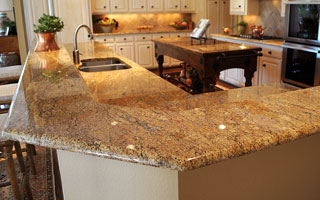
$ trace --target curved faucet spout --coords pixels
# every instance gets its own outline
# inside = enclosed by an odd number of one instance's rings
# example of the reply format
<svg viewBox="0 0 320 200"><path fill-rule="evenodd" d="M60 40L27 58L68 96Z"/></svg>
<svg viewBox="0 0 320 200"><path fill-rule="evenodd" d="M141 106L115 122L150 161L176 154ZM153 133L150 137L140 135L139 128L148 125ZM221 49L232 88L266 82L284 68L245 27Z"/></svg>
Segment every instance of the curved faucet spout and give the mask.
<svg viewBox="0 0 320 200"><path fill-rule="evenodd" d="M82 24L80 25L75 29L73 37L74 48L73 55L74 62L75 64L79 64L80 62L79 54L80 54L78 49L77 42L77 38L79 30L84 27L85 28L87 29L88 33L88 37L89 39L93 39L93 35L91 29L86 25Z"/></svg>

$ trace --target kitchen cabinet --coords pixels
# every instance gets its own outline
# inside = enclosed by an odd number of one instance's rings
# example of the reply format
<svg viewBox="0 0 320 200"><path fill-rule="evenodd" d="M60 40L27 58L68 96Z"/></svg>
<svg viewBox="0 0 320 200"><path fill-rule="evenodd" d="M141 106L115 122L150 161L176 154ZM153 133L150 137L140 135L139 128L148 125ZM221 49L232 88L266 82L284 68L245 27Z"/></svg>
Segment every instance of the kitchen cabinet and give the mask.
<svg viewBox="0 0 320 200"><path fill-rule="evenodd" d="M111 5L111 12L114 13L124 13L129 11L128 6L128 0L110 0L111 2L110 1Z"/></svg>
<svg viewBox="0 0 320 200"><path fill-rule="evenodd" d="M195 0L181 0L181 11L184 12L194 12L195 10Z"/></svg>
<svg viewBox="0 0 320 200"><path fill-rule="evenodd" d="M244 70L242 69L229 69L224 71L224 78L223 80L227 82L237 86L244 87L245 83ZM253 82L254 84L254 81Z"/></svg>
<svg viewBox="0 0 320 200"><path fill-rule="evenodd" d="M260 64L259 65L259 85L264 85L264 84L276 82L279 83L281 82L281 61L280 59L276 59L265 56L264 56L259 59Z"/></svg>
<svg viewBox="0 0 320 200"><path fill-rule="evenodd" d="M135 43L136 63L137 63L142 66L146 68L152 68L153 66L153 59L154 57L152 48L153 44L154 43L150 41L148 42L137 42Z"/></svg>
<svg viewBox="0 0 320 200"><path fill-rule="evenodd" d="M93 0L91 3L92 9L92 13L98 14L99 13L111 12L110 11L110 0Z"/></svg>
<svg viewBox="0 0 320 200"><path fill-rule="evenodd" d="M227 27L231 28L232 24L232 17L229 13L229 10L230 0L208 0L207 3L207 12L206 16L210 21L212 25L210 26L208 30L207 35L214 34L222 34L223 32L223 28Z"/></svg>
<svg viewBox="0 0 320 200"><path fill-rule="evenodd" d="M170 37L170 35L165 33L161 33L163 34L153 34L152 39L164 38L169 37ZM171 60L170 57L166 56L164 56L164 61L163 66L166 67L171 65L170 60ZM154 53L153 54L154 66L157 67L158 67L158 64L156 59ZM153 45L153 53L154 51L154 43Z"/></svg>
<svg viewBox="0 0 320 200"><path fill-rule="evenodd" d="M148 3L148 12L162 12L163 10L163 4L164 4L163 0L149 0Z"/></svg>
<svg viewBox="0 0 320 200"><path fill-rule="evenodd" d="M120 43L116 44L116 53L118 53L118 54L123 56L133 61L134 61L134 47L133 43Z"/></svg>
<svg viewBox="0 0 320 200"><path fill-rule="evenodd" d="M230 0L230 15L259 15L259 1L257 0Z"/></svg>
<svg viewBox="0 0 320 200"><path fill-rule="evenodd" d="M180 10L180 0L165 0L165 11L172 12L179 12Z"/></svg>
<svg viewBox="0 0 320 200"><path fill-rule="evenodd" d="M147 10L147 0L131 0L129 1L130 7L130 12L146 12Z"/></svg>

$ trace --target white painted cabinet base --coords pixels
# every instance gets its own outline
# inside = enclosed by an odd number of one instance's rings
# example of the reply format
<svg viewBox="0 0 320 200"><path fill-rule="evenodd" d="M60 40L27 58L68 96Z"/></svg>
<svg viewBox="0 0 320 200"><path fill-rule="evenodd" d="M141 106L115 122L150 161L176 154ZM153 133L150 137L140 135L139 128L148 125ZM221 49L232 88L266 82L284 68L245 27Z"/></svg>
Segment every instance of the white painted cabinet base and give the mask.
<svg viewBox="0 0 320 200"><path fill-rule="evenodd" d="M96 200L100 199L113 200L193 200L197 199L202 200L228 199L247 200L262 200L279 199L283 200L320 199L319 187L320 183L320 138L320 134L258 152L236 158L198 169L184 172L147 166L120 161L91 156L65 151L57 150L63 190L64 199L71 200Z"/></svg>

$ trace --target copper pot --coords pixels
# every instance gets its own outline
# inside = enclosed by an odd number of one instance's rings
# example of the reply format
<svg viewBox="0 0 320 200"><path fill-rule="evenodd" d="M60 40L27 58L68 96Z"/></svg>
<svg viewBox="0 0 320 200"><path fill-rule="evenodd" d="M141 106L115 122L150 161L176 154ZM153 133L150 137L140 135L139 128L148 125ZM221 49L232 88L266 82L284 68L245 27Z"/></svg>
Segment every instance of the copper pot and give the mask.
<svg viewBox="0 0 320 200"><path fill-rule="evenodd" d="M59 50L59 48L55 40L55 33L37 33L37 44L35 48L36 53L37 52L50 51Z"/></svg>
<svg viewBox="0 0 320 200"><path fill-rule="evenodd" d="M257 38L259 38L263 36L264 32L264 29L266 28L263 28L260 26L253 25L252 27L251 25L252 37Z"/></svg>

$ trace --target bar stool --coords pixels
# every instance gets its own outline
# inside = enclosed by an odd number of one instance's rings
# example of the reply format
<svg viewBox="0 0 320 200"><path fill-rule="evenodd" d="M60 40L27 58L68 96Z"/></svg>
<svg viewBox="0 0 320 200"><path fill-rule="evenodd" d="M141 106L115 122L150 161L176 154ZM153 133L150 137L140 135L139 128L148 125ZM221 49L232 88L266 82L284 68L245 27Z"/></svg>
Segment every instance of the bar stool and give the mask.
<svg viewBox="0 0 320 200"><path fill-rule="evenodd" d="M26 169L21 149L20 144L19 142L12 141L6 140L5 139L0 137L0 156L5 158L6 162L6 166L8 171L10 182L0 184L0 187L4 187L10 185L12 186L12 190L14 195L15 200L21 200L23 195L26 193L26 197L27 196L29 200L32 200L33 198L31 190L29 183L29 175L27 170ZM16 173L12 154L15 153L17 157L20 169L23 175L21 183L21 187L19 185ZM3 126L7 118L8 114L0 114L0 127L2 131L3 127ZM13 153L13 146L15 147L15 151ZM31 153L32 152L26 151L29 152L28 154L32 154Z"/></svg>

